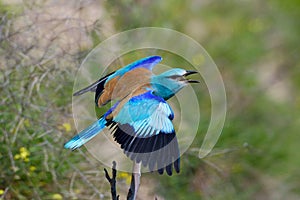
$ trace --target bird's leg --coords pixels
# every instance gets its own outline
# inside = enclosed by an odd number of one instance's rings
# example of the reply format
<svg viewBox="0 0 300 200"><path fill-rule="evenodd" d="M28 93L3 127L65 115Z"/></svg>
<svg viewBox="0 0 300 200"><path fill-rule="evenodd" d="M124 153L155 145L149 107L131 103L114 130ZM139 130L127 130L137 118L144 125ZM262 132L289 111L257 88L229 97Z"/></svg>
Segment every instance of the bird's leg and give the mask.
<svg viewBox="0 0 300 200"><path fill-rule="evenodd" d="M136 197L140 184L141 170L141 163L138 163L134 162L133 167L133 174L135 186L134 194L135 194L134 196Z"/></svg>
<svg viewBox="0 0 300 200"><path fill-rule="evenodd" d="M133 165L132 176L131 183L127 198L129 200L136 200L136 198L140 183L141 171L141 163L136 163L134 160Z"/></svg>

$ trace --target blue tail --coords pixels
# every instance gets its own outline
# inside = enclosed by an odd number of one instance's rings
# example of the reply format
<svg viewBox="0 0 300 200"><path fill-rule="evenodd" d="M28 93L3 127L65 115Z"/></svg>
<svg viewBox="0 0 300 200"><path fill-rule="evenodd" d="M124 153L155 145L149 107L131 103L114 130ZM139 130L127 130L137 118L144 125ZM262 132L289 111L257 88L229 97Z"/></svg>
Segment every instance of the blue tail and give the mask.
<svg viewBox="0 0 300 200"><path fill-rule="evenodd" d="M105 128L106 121L104 118L100 118L99 120L95 122L91 125L82 131L77 135L75 136L70 140L66 143L64 144L64 148L74 150L80 147L84 144L90 140L103 130L104 126Z"/></svg>

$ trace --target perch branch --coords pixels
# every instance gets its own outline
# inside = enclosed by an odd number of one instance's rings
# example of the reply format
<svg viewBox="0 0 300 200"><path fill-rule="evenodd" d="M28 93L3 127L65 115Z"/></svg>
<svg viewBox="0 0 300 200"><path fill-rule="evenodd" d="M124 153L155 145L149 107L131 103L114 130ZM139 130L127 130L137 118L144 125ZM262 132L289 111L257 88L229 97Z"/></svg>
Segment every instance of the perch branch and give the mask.
<svg viewBox="0 0 300 200"><path fill-rule="evenodd" d="M112 200L119 200L119 195L117 195L116 190L116 172L117 174L116 167L116 163L117 162L113 161L112 174L112 179L109 175L106 169L104 167L105 176L108 181L109 181L111 188L111 190Z"/></svg>

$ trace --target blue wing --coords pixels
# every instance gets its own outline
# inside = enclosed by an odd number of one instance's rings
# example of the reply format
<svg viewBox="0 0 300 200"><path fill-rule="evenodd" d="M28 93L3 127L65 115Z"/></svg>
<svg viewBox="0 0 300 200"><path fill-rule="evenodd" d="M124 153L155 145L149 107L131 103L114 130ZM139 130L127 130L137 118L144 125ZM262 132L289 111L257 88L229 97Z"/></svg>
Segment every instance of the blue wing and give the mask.
<svg viewBox="0 0 300 200"><path fill-rule="evenodd" d="M175 172L179 172L179 150L174 128L172 122L174 115L171 108L164 99L152 94L152 91L148 91L144 93L133 97L129 101L124 104L122 108L107 125L113 130L113 135L116 141L121 144L121 148L125 151L126 155L137 162L142 162L143 166L148 166L151 171L156 169L162 174L165 168L168 175L172 175L172 168L174 164Z"/></svg>
<svg viewBox="0 0 300 200"><path fill-rule="evenodd" d="M117 76L122 76L127 72L136 68L140 68L139 67L148 69L148 70L152 71L153 67L160 62L161 62L162 58L159 56L150 56L138 60L116 71L115 72L115 73L108 77L107 82Z"/></svg>

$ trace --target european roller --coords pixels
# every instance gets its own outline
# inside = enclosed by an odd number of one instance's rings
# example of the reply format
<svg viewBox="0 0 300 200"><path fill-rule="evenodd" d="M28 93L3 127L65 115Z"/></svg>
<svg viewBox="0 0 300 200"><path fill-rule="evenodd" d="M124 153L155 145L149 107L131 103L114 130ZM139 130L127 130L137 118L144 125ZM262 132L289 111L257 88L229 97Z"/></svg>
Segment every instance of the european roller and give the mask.
<svg viewBox="0 0 300 200"><path fill-rule="evenodd" d="M186 77L197 72L178 68L174 68L158 75L153 74L152 69L156 65L163 59L159 56L151 56L136 61L116 71L111 73L85 88L75 93L74 97L90 91L95 92L95 102L98 107L105 105L109 102L114 101L114 105L98 120L75 136L64 145L65 148L74 150L80 147L100 133L104 128L108 128L112 134L116 142L119 143L124 152L130 159L147 167L152 171L156 170L161 174L166 171L168 175L172 175L173 167L178 174L180 170L180 156L178 144L172 121L175 115L167 101L179 91L190 83L197 83L198 81L194 80L190 80Z"/></svg>

